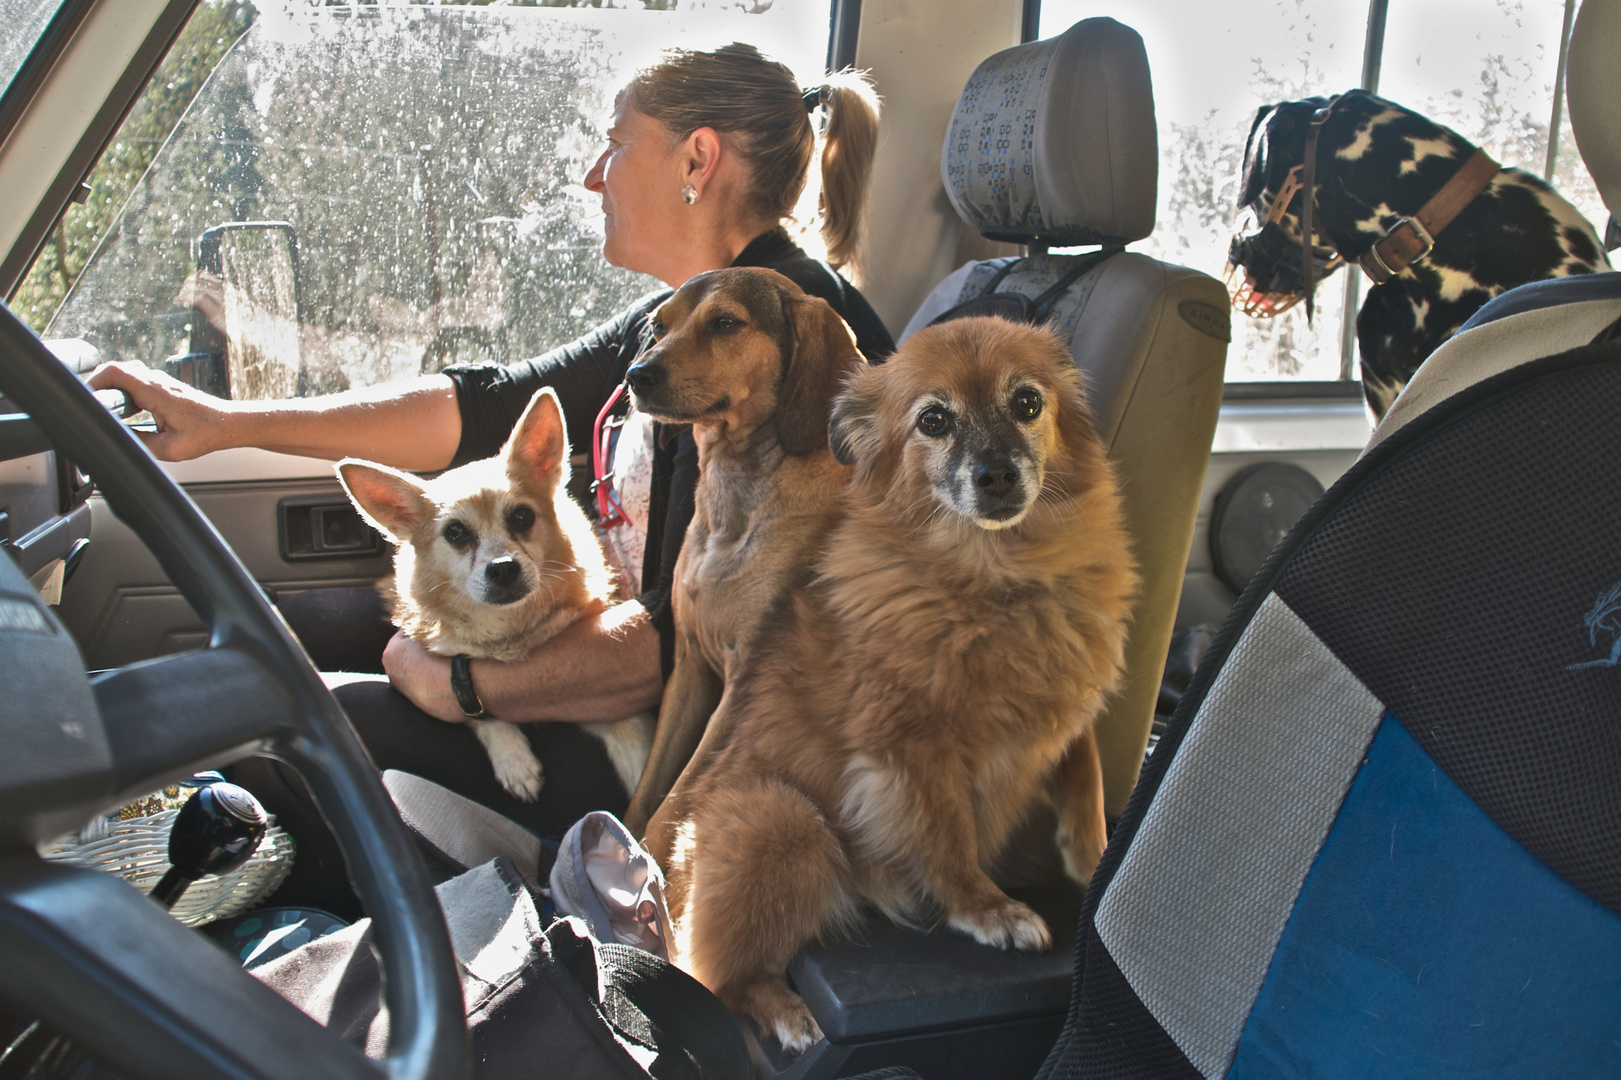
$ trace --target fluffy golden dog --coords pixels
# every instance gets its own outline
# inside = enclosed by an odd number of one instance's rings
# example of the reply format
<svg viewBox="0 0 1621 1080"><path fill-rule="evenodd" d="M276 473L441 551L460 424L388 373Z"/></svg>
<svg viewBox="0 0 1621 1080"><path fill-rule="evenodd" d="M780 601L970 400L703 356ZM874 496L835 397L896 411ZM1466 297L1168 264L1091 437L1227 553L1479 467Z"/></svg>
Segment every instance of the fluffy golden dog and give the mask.
<svg viewBox="0 0 1621 1080"><path fill-rule="evenodd" d="M1058 841L1069 873L1084 884L1106 844L1101 774L1090 724L1120 677L1129 603L1137 584L1113 474L1095 437L1074 363L1053 334L998 318L954 321L916 334L884 365L861 371L834 405L833 451L856 471L814 576L774 611L711 724L714 747L695 759L653 821L648 847L668 870L678 961L734 1008L798 1053L821 1036L818 1026L783 974L795 952L869 903L898 920L936 919L993 947L1041 950L1051 941L1041 917L997 888L986 871L1034 803L1050 794L1058 813Z"/></svg>
<svg viewBox="0 0 1621 1080"><path fill-rule="evenodd" d="M339 477L360 513L397 545L394 576L380 584L397 625L436 654L515 661L583 617L604 611L613 598L613 579L588 519L567 492L569 451L560 405L549 387L536 393L499 455L452 469L429 481L377 464L347 458L336 465ZM468 720L490 757L499 783L518 800L534 800L543 785L543 769L519 726L498 720ZM622 721L581 726L603 741L626 792L634 790L651 744L653 721L646 713Z"/></svg>
<svg viewBox="0 0 1621 1080"><path fill-rule="evenodd" d="M847 326L825 301L806 294L785 276L766 269L733 268L701 274L688 281L654 313L656 343L627 373L635 407L666 423L691 423L700 459L696 503L674 574L675 665L662 697L651 756L624 820L638 836L698 746L728 680L748 651L764 617L790 584L807 571L850 475L827 448L831 401L846 376L867 366Z"/></svg>

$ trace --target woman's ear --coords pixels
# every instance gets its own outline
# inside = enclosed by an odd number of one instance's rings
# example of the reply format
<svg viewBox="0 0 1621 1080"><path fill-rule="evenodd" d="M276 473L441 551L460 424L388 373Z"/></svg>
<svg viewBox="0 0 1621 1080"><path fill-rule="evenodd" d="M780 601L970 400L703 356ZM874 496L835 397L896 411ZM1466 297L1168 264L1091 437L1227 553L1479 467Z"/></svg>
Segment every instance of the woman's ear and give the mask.
<svg viewBox="0 0 1621 1080"><path fill-rule="evenodd" d="M785 450L792 456L807 456L828 444L828 422L833 399L851 374L867 366L846 323L824 300L806 295L787 304L794 346L786 362L777 410L778 433Z"/></svg>
<svg viewBox="0 0 1621 1080"><path fill-rule="evenodd" d="M683 156L681 163L681 183L692 185L700 197L714 180L726 153L725 144L717 131L709 127L701 127L692 132L678 149Z"/></svg>

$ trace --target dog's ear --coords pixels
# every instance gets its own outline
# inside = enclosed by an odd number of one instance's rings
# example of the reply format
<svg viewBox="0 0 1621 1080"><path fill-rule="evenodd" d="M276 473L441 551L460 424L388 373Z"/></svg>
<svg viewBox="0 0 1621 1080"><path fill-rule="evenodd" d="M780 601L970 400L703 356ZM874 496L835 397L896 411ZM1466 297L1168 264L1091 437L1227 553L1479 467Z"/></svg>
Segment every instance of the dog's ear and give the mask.
<svg viewBox="0 0 1621 1080"><path fill-rule="evenodd" d="M383 466L347 457L335 466L340 481L359 512L368 522L398 544L409 543L416 530L434 517L434 506L426 496L423 483L408 474Z"/></svg>
<svg viewBox="0 0 1621 1080"><path fill-rule="evenodd" d="M851 466L860 461L870 462L879 452L878 404L873 379L858 376L851 379L833 401L827 431L829 446L836 460L842 465Z"/></svg>
<svg viewBox="0 0 1621 1080"><path fill-rule="evenodd" d="M557 480L565 483L567 478L569 447L560 404L554 391L547 386L536 393L517 423L502 452L507 464L508 475L516 480L525 477L540 480Z"/></svg>
<svg viewBox="0 0 1621 1080"><path fill-rule="evenodd" d="M1266 118L1274 109L1274 105L1263 105L1258 109L1246 140L1243 162L1243 184L1238 203L1240 209L1251 206L1259 196L1265 184L1266 168L1265 138L1256 144L1256 136Z"/></svg>
<svg viewBox="0 0 1621 1080"><path fill-rule="evenodd" d="M849 374L867 367L848 326L825 301L812 295L788 301L788 314L792 347L786 362L777 410L779 436L786 452L794 456L807 456L828 445L828 426L832 402Z"/></svg>

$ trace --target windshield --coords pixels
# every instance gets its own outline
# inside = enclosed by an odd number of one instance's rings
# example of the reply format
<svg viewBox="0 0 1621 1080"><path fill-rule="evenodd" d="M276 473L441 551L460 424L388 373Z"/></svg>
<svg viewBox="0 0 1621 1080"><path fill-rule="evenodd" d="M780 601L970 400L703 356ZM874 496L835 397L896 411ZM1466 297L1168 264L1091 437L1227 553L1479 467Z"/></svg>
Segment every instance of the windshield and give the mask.
<svg viewBox="0 0 1621 1080"><path fill-rule="evenodd" d="M5 32L0 34L0 83L7 91L36 44L65 0L0 0L0 27L5 27Z"/></svg>
<svg viewBox="0 0 1621 1080"><path fill-rule="evenodd" d="M743 16L721 5L695 6L691 19L666 11L491 7L327 7L266 3L255 13L230 2L206 3L199 12L222 25L198 40L228 49L129 196L46 332L89 340L106 357L174 368L204 345L202 321L244 329L255 340L231 346L246 357L233 396L276 397L321 393L436 371L451 363L520 359L574 338L660 283L603 262L600 199L580 183L599 152L614 93L629 72L668 45L703 46L748 39L812 77L825 64L827 4L799 0ZM53 304L46 278L21 306L35 319ZM225 32L252 19L246 34Z"/></svg>

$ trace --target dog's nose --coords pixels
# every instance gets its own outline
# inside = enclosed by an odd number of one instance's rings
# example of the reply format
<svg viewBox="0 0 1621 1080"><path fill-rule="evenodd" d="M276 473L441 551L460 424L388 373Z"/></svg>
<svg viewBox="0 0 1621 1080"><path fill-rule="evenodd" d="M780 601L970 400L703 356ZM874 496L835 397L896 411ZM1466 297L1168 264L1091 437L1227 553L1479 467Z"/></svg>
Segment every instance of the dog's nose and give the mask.
<svg viewBox="0 0 1621 1080"><path fill-rule="evenodd" d="M663 383L667 374L665 368L654 360L633 365L626 374L632 391L644 395L651 392Z"/></svg>
<svg viewBox="0 0 1621 1080"><path fill-rule="evenodd" d="M499 587L507 587L517 582L521 574L521 568L517 561L510 555L504 555L491 560L486 566L485 574L488 581L492 584Z"/></svg>
<svg viewBox="0 0 1621 1080"><path fill-rule="evenodd" d="M1004 461L981 462L975 469L974 482L981 491L993 495L1002 495L1012 490L1019 480L1019 472L1012 462Z"/></svg>

